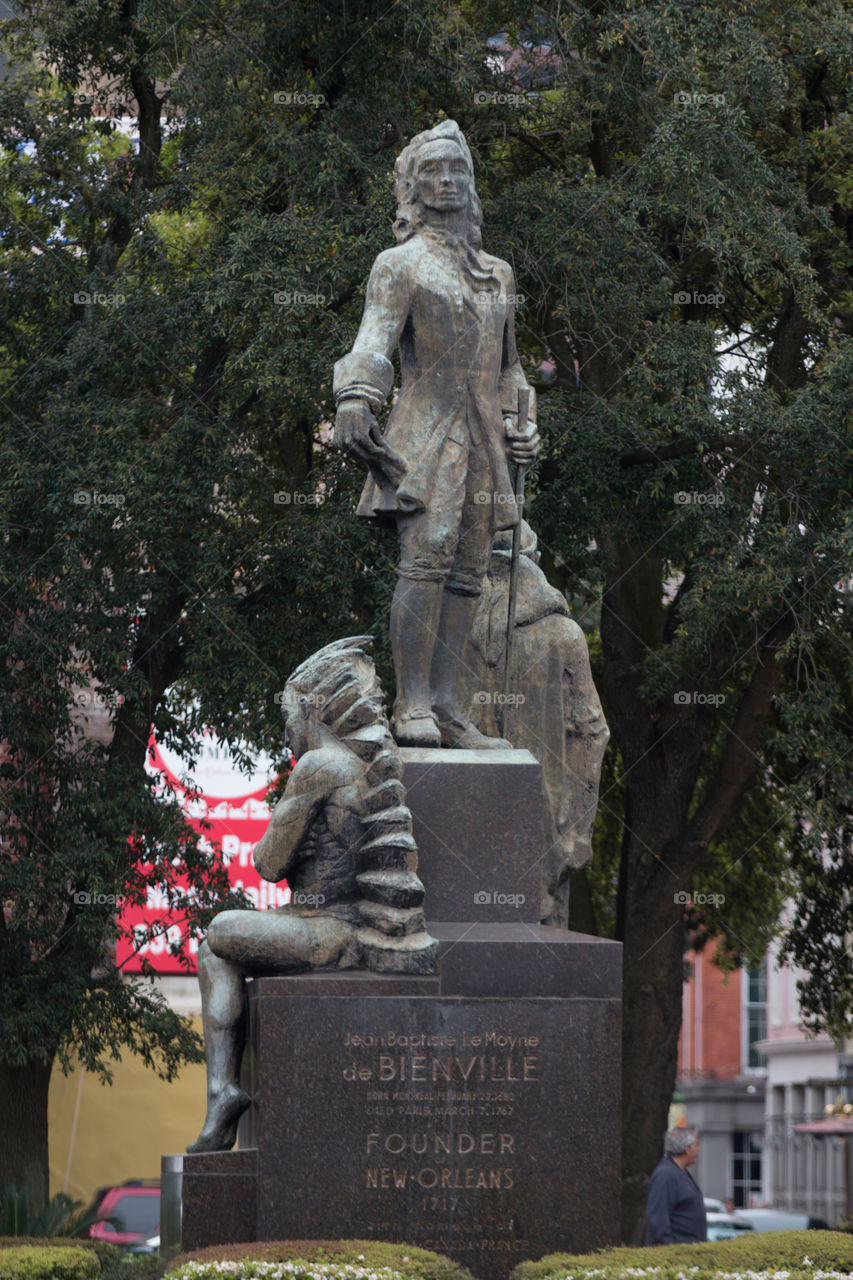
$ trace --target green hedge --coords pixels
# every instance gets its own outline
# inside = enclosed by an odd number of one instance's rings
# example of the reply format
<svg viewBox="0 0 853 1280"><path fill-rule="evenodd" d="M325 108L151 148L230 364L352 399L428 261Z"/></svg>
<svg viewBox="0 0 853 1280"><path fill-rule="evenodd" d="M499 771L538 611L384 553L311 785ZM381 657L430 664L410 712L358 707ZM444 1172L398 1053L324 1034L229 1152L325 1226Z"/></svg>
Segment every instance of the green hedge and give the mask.
<svg viewBox="0 0 853 1280"><path fill-rule="evenodd" d="M16 1244L12 1247L0 1248L0 1280L98 1280L101 1271L98 1259L94 1251L78 1244L72 1246L48 1244L41 1242L37 1244Z"/></svg>
<svg viewBox="0 0 853 1280"><path fill-rule="evenodd" d="M806 1230L775 1232L747 1232L735 1239L697 1244L678 1244L649 1247L619 1247L585 1255L553 1254L534 1262L520 1263L512 1273L511 1280L559 1280L563 1277L584 1277L591 1271L603 1273L606 1280L619 1280L629 1268L659 1269L658 1280L666 1280L668 1274L696 1267L689 1280L702 1280L716 1272L760 1272L780 1270L809 1274L819 1270L837 1272L847 1275L853 1274L853 1236L843 1232Z"/></svg>
<svg viewBox="0 0 853 1280"><path fill-rule="evenodd" d="M372 1241L316 1241L259 1242L208 1247L198 1251L178 1255L169 1265L166 1277L172 1277L187 1263L196 1263L195 1269L186 1272L201 1280L226 1273L224 1269L217 1272L214 1267L215 1262L306 1263L305 1273L328 1275L328 1280L334 1280L333 1276L326 1272L326 1266L341 1268L346 1265L373 1271L384 1269L417 1280L473 1280L470 1271L446 1257L412 1246ZM232 1277L241 1274L231 1270ZM359 1280L354 1274L350 1280Z"/></svg>
<svg viewBox="0 0 853 1280"><path fill-rule="evenodd" d="M98 1280L157 1280L161 1270L159 1254L147 1255L133 1255L126 1250L103 1241L86 1238L51 1237L49 1241L39 1237L0 1237L0 1251L25 1245L44 1247L49 1244L51 1248L82 1248L94 1254L99 1264ZM5 1280L5 1275L0 1268L0 1280Z"/></svg>

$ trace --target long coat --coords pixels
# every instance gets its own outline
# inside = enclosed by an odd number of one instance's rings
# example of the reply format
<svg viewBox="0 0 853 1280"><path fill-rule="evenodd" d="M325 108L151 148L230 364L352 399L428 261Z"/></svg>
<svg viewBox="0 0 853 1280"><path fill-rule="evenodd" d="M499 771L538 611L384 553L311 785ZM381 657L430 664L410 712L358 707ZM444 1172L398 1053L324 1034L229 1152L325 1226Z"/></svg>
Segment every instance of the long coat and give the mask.
<svg viewBox="0 0 853 1280"><path fill-rule="evenodd" d="M408 241L379 254L370 273L362 322L352 351L389 358L399 344L401 368L400 391L385 428L385 441L403 457L409 470L396 489L380 488L371 475L365 484L356 514L375 521L424 509L442 498L435 490L437 468L446 440L464 444L470 435L485 448L489 458L495 529L513 527L518 518L507 459L504 417L517 411L518 389L528 387L517 355L514 331L514 280L510 265L481 251L472 261L471 251L457 244L456 237L425 228ZM531 420L535 416L531 391Z"/></svg>

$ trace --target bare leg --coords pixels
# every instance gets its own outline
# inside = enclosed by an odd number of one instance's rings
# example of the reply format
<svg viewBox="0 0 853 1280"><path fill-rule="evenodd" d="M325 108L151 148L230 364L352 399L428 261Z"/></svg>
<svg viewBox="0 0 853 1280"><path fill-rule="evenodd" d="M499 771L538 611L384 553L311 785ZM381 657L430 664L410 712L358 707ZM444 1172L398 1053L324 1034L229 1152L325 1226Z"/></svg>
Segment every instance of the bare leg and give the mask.
<svg viewBox="0 0 853 1280"><path fill-rule="evenodd" d="M197 1140L187 1149L190 1153L229 1150L235 1142L239 1117L252 1101L239 1087L240 1068L246 1038L247 1004L244 975L253 973L290 972L311 968L350 967L357 962L357 930L344 921L318 914L299 915L285 909L256 912L235 910L223 912L216 916L198 953L198 971L201 990L207 1066L208 1104L204 1126Z"/></svg>
<svg viewBox="0 0 853 1280"><path fill-rule="evenodd" d="M246 1034L246 998L243 974L238 967L214 954L206 941L200 945L198 957L198 974L201 991L207 1068L207 1114L200 1136L186 1150L191 1153L230 1150L235 1143L239 1118L251 1100L239 1087L239 1076Z"/></svg>

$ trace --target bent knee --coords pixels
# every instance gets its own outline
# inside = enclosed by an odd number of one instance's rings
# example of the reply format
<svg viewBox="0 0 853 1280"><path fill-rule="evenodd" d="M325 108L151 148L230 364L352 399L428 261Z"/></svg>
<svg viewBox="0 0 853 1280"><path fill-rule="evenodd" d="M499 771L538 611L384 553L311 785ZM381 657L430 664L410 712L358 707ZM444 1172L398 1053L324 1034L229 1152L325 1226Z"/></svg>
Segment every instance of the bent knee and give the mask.
<svg viewBox="0 0 853 1280"><path fill-rule="evenodd" d="M225 959L230 959L229 951L234 942L245 933L246 917L255 913L235 909L222 912L215 916L209 927L205 941L210 950L213 954Z"/></svg>

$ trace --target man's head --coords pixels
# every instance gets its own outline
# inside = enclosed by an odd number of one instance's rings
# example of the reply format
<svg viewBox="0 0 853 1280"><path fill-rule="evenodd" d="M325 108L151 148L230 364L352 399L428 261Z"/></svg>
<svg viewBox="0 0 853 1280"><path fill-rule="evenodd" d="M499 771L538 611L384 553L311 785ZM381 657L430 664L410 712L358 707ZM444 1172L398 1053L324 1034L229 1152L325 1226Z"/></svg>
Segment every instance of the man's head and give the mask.
<svg viewBox="0 0 853 1280"><path fill-rule="evenodd" d="M698 1154L699 1145L698 1134L696 1128L678 1127L666 1133L664 1141L664 1153L672 1158L682 1169L686 1169L695 1162Z"/></svg>
<svg viewBox="0 0 853 1280"><path fill-rule="evenodd" d="M470 203L473 186L473 175L468 162L457 142L451 138L438 138L425 144L415 158L414 171L414 198L425 207L444 212L466 209Z"/></svg>
<svg viewBox="0 0 853 1280"><path fill-rule="evenodd" d="M362 759L371 760L391 739L383 704L383 696L372 659L367 652L372 642L371 636L356 636L333 642L309 657L288 678L280 701L285 722L285 744L298 759L305 753L322 745L330 736L348 746Z"/></svg>
<svg viewBox="0 0 853 1280"><path fill-rule="evenodd" d="M395 193L397 201L397 216L394 233L401 242L411 237L425 221L430 221L430 215L457 215L461 221L463 235L475 248L480 244L479 227L482 220L482 209L475 190L472 158L464 136L455 121L443 121L434 128L416 135L400 154L395 165Z"/></svg>

